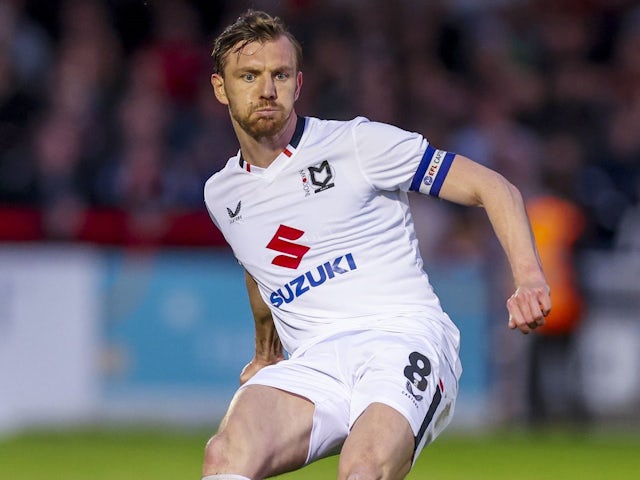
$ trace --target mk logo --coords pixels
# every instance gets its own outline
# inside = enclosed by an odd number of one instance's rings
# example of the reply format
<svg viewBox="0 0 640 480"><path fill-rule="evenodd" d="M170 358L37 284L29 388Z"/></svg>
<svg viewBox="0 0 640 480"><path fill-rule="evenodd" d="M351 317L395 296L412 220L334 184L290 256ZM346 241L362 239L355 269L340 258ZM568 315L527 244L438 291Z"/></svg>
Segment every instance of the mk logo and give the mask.
<svg viewBox="0 0 640 480"><path fill-rule="evenodd" d="M241 201L239 201L236 207L235 211L233 211L229 208L227 206L227 212L229 216L229 218L233 219L234 218L239 214L241 207Z"/></svg>
<svg viewBox="0 0 640 480"><path fill-rule="evenodd" d="M310 247L291 242L300 238L306 232L284 225L280 225L274 236L267 245L266 248L283 253L283 255L278 255L270 262L274 265L292 269L296 269L300 264L304 255L310 250Z"/></svg>
<svg viewBox="0 0 640 480"><path fill-rule="evenodd" d="M333 184L334 174L328 161L324 160L318 165L309 167L309 172L312 184L315 188L314 193L320 192L330 188L334 187L335 183Z"/></svg>

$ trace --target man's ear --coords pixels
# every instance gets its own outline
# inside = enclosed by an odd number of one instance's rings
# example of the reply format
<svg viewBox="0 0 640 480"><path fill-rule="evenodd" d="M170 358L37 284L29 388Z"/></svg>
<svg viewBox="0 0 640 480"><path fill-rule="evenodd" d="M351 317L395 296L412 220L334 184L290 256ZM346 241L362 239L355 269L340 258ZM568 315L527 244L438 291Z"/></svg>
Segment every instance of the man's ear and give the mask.
<svg viewBox="0 0 640 480"><path fill-rule="evenodd" d="M296 81L296 87L294 99L297 100L300 94L302 85L303 83L303 75L301 71L300 70L297 74Z"/></svg>
<svg viewBox="0 0 640 480"><path fill-rule="evenodd" d="M210 81L213 88L214 94L217 100L224 105L228 105L228 101L225 90L224 85L224 78L220 74L214 73L211 77Z"/></svg>

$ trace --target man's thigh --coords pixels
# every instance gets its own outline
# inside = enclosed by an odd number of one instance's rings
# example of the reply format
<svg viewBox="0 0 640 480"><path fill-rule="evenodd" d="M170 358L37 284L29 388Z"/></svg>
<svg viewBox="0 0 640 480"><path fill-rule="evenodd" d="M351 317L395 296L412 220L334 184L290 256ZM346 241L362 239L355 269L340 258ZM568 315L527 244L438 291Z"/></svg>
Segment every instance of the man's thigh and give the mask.
<svg viewBox="0 0 640 480"><path fill-rule="evenodd" d="M373 421L369 426L366 413L372 406L377 405L389 407L400 414L402 426L408 425L412 434L412 456L414 462L422 449L438 436L449 422L453 413L457 391L457 379L438 345L427 337L390 334L370 339L368 346L374 352L361 372L352 394L350 420L353 434L357 425L361 430L370 427L371 438L377 438L379 444L384 445L384 428L392 428ZM387 414L384 419L391 423L396 416Z"/></svg>
<svg viewBox="0 0 640 480"><path fill-rule="evenodd" d="M218 434L228 438L243 467L242 471L253 472L257 478L266 477L300 468L306 461L313 422L314 406L309 400L301 396L263 385L250 385L240 389L232 401L228 411L220 426Z"/></svg>
<svg viewBox="0 0 640 480"><path fill-rule="evenodd" d="M405 477L411 469L414 447L414 437L413 432L406 418L396 410L382 403L374 403L369 405L356 421L344 444L340 457L338 478L343 479L355 473L366 478L401 479Z"/></svg>
<svg viewBox="0 0 640 480"><path fill-rule="evenodd" d="M310 438L304 442L308 449L305 463L309 463L323 457L338 453L349 431L350 390L341 371L335 346L331 340L317 345L300 356L282 361L277 364L263 368L245 384L244 389L256 385L267 386L288 392L310 401L313 405Z"/></svg>

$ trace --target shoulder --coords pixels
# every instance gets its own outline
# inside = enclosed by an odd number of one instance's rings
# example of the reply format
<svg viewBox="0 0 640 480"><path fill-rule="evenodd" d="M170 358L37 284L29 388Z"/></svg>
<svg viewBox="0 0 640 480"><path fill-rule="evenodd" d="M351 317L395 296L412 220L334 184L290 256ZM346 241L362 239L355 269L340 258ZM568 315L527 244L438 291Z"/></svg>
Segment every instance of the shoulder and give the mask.
<svg viewBox="0 0 640 480"><path fill-rule="evenodd" d="M387 123L375 121L371 121L364 117L359 117L353 120L353 126L354 134L358 137L364 137L378 142L394 138L401 138L421 136L419 134L405 130L397 126Z"/></svg>
<svg viewBox="0 0 640 480"><path fill-rule="evenodd" d="M307 117L307 129L314 132L321 134L336 132L352 132L359 135L365 135L369 134L374 135L405 135L413 136L417 134L388 123L373 121L363 116L358 116L350 120L335 120L321 119L313 117Z"/></svg>
<svg viewBox="0 0 640 480"><path fill-rule="evenodd" d="M205 204L209 207L221 199L226 197L230 192L237 188L242 179L248 176L242 175L243 171L239 165L239 154L228 160L224 167L211 175L206 181L202 190Z"/></svg>
<svg viewBox="0 0 640 480"><path fill-rule="evenodd" d="M330 120L307 117L307 139L314 143L320 143L333 142L338 139L354 144L359 148L379 148L383 145L389 146L408 141L419 140L424 138L421 134L409 131L388 123L373 121L363 116L358 116L350 120Z"/></svg>
<svg viewBox="0 0 640 480"><path fill-rule="evenodd" d="M348 145L350 149L354 145L355 139L355 131L360 124L370 122L364 117L357 117L350 120L340 120L322 119L314 117L306 117L306 122L305 132L301 143L308 147L315 147L325 149L339 149Z"/></svg>
<svg viewBox="0 0 640 480"><path fill-rule="evenodd" d="M350 120L340 120L322 119L314 117L307 117L307 129L313 134L320 136L325 136L328 134L338 134L348 132L352 130L362 123L369 123L368 119L364 117L356 117Z"/></svg>
<svg viewBox="0 0 640 480"><path fill-rule="evenodd" d="M205 190L212 187L223 179L227 177L233 173L238 165L239 159L239 155L236 155L228 159L228 160L224 167L211 175L205 183Z"/></svg>

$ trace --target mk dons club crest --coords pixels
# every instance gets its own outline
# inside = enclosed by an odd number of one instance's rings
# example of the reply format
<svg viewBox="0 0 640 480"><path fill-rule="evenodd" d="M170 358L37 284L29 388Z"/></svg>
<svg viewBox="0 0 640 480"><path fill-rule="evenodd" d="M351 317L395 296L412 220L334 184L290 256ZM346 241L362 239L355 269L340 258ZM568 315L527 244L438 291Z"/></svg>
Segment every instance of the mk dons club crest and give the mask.
<svg viewBox="0 0 640 480"><path fill-rule="evenodd" d="M309 167L305 170L300 170L300 176L303 184L303 188L307 197L312 190L314 193L318 193L333 187L335 186L334 180L335 176L335 173L328 161L325 160L320 163Z"/></svg>

